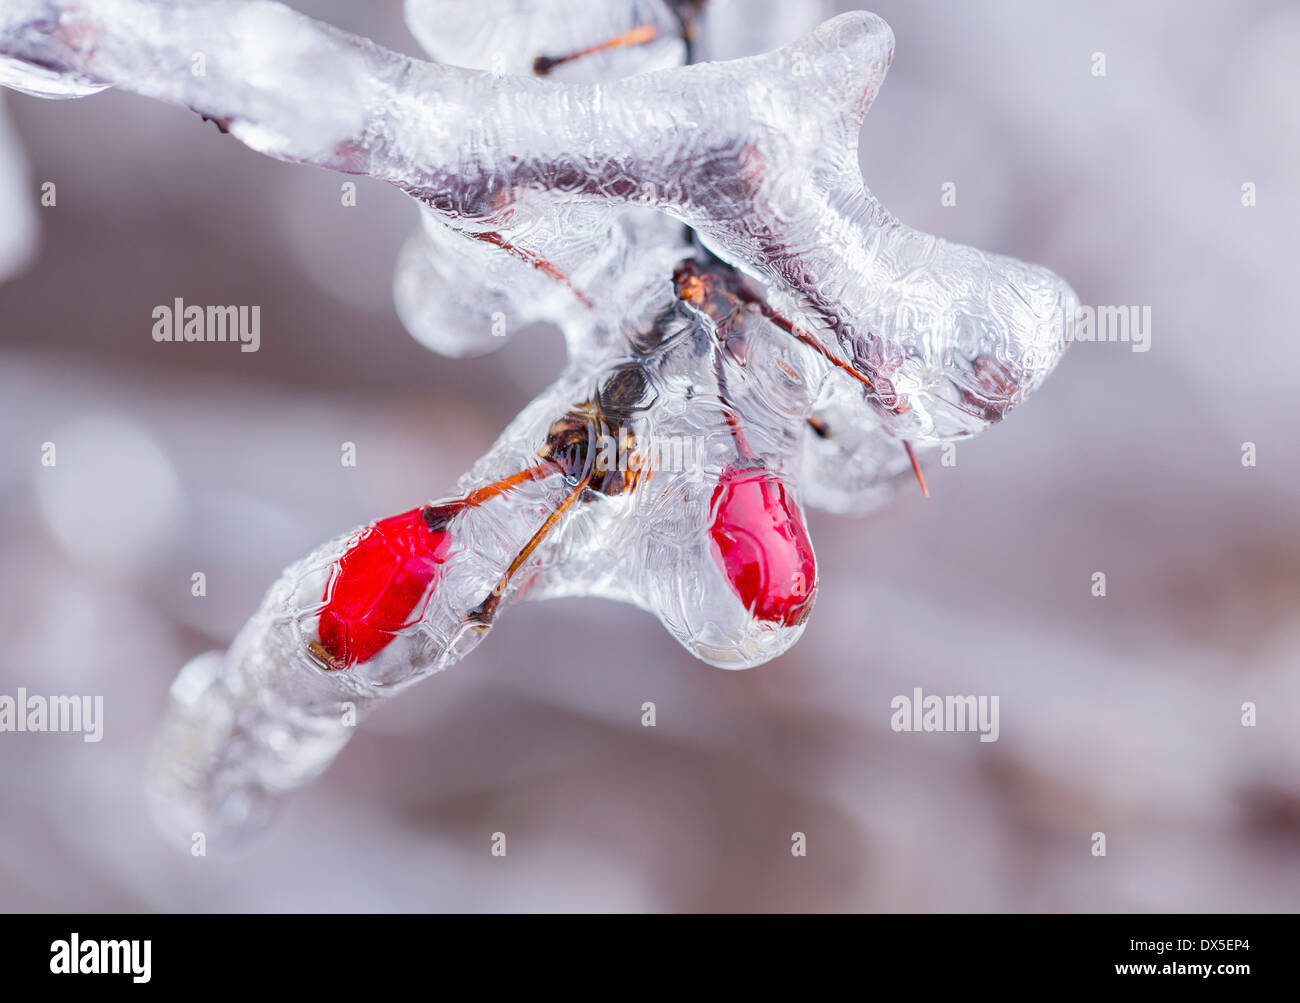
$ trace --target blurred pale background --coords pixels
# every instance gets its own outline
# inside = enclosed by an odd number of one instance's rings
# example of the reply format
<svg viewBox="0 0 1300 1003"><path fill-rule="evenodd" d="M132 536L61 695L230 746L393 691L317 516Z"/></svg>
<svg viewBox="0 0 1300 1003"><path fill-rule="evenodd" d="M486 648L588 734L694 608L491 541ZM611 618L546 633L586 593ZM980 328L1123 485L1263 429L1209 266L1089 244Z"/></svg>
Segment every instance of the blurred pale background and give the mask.
<svg viewBox="0 0 1300 1003"><path fill-rule="evenodd" d="M516 607L471 657L381 710L260 846L238 859L194 858L165 844L150 825L141 788L145 756L176 669L196 652L226 645L281 567L335 532L441 494L563 362L559 333L537 327L488 358L451 363L424 351L402 331L391 306L391 266L416 212L400 193L362 181L357 208L340 207L337 177L260 158L190 114L121 93L59 103L5 97L27 164L0 142L0 219L34 212L40 241L29 266L0 287L0 691L104 695L105 739L96 746L71 735L0 734L0 909L21 910L1284 910L1300 909L1300 451L1296 438L1296 225L1300 220L1300 9L1292 3L876 2L898 39L896 62L863 131L866 183L907 223L943 236L1044 263L1069 278L1084 303L1152 306L1152 349L1077 344L1041 392L1002 427L959 449L956 468L929 467L932 502L911 491L871 519L811 515L823 586L807 635L789 655L751 672L727 673L693 661L644 613L580 599ZM150 310L179 296L190 302L262 305L262 349L153 343ZM891 732L889 700L914 689L1000 696L1001 740ZM396 1L297 0L299 9L416 55ZM57 208L36 207L41 182L57 183ZM339 466L342 441L358 443L358 468ZM508 833L509 857L488 855L493 831ZM58 468L40 467L44 441L58 444ZM24 253L14 222L0 259ZM194 570L207 573L207 598L189 595ZM793 831L807 833L808 857L790 856ZM1092 572L1108 574L1108 596L1091 597ZM641 727L642 702L656 702L658 727ZM1241 727L1242 702L1257 703L1258 726ZM1257 444L1258 467L1242 467L1242 442ZM1094 831L1107 833L1107 857L1091 856ZM939 205L947 181L957 183L957 207ZM1092 76L1092 53L1106 53L1107 76ZM1258 205L1241 205L1243 183L1256 184Z"/></svg>

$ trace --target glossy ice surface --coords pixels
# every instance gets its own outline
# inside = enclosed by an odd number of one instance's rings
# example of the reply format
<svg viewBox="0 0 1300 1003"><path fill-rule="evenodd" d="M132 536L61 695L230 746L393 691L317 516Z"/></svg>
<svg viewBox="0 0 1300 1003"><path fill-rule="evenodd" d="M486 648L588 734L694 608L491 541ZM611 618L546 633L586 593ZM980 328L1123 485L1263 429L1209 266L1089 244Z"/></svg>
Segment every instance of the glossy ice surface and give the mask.
<svg viewBox="0 0 1300 1003"><path fill-rule="evenodd" d="M489 351L534 319L557 323L569 343L569 365L554 385L525 409L444 501L333 539L286 571L226 654L196 658L178 677L154 772L155 805L170 831L230 840L260 829L280 797L327 767L369 705L464 656L510 601L580 593L629 601L651 611L696 656L723 667L748 668L778 655L796 641L814 602L817 576L799 500L838 511L869 511L909 467L903 441L921 449L978 432L1004 417L1043 381L1063 352L1076 304L1069 286L1045 269L924 235L893 219L862 184L857 132L893 58L893 34L879 17L850 12L765 55L688 65L722 25L721 50L763 51L797 33L781 4L766 18L738 16L735 6L634 0L407 0L407 22L437 63L418 62L326 27L277 4L227 0L7 0L0 14L0 82L46 96L82 96L110 84L195 109L252 148L277 158L390 181L420 202L420 226L403 251L395 281L396 307L415 338L452 357ZM498 493L491 486L529 469L539 472Z"/></svg>

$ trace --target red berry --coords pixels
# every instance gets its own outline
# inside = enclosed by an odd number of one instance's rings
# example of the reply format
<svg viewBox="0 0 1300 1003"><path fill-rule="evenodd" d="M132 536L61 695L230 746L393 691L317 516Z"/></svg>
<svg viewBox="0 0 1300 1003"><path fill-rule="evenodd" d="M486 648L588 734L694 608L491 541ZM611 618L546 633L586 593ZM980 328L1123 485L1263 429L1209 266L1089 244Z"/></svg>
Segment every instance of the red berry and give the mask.
<svg viewBox="0 0 1300 1003"><path fill-rule="evenodd" d="M740 468L726 467L711 500L713 516L710 531L714 558L738 597L757 620L789 626L801 625L810 613L816 585L816 562L800 511L776 475L760 467Z"/></svg>
<svg viewBox="0 0 1300 1003"><path fill-rule="evenodd" d="M430 586L435 588L452 543L444 521L435 520L436 530L425 518L426 509L421 508L384 519L367 528L334 568L331 583L327 587L318 630L321 646L336 668L347 668L370 659L391 642L395 634L419 617L412 615Z"/></svg>

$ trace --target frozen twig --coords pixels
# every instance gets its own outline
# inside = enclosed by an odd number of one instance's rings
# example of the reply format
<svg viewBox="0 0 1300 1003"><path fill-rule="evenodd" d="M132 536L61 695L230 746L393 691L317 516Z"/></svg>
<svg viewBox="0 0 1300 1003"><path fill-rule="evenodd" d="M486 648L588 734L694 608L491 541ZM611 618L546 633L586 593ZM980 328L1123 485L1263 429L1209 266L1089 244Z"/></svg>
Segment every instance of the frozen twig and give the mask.
<svg viewBox="0 0 1300 1003"><path fill-rule="evenodd" d="M881 18L861 12L839 16L792 46L752 58L672 69L601 83L561 84L414 60L323 25L278 4L248 0L9 0L0 19L0 53L14 60L190 107L267 156L382 179L402 188L458 227L494 232L520 202L537 193L559 203L655 207L687 223L724 259L766 280L781 303L870 382L869 398L887 432L920 443L976 431L1002 415L1036 387L1060 355L1074 310L1069 288L1044 269L940 240L907 228L889 215L863 186L857 162L857 131L893 57L893 35Z"/></svg>
<svg viewBox="0 0 1300 1003"><path fill-rule="evenodd" d="M451 355L483 350L499 333L473 334L477 321L547 317L563 327L571 353L565 374L522 412L449 496L335 538L286 570L226 654L201 656L180 672L155 762L154 798L169 830L235 838L260 829L282 797L326 768L368 708L410 683L457 661L479 642L508 603L527 597L594 594L647 608L698 658L735 669L761 664L796 642L814 605L818 573L799 498L831 508L865 510L881 502L895 478L916 464L915 450L989 427L1038 386L1062 354L1075 306L1069 286L1044 269L921 234L893 219L864 187L857 161L858 130L894 54L889 26L870 13L845 14L767 55L618 76L686 45L637 54L677 19L700 5L593 1L590 19L569 1L539 0L525 24L514 0L482 0L520 68L546 73L545 79L411 60L267 2L235 0L8 0L0 15L0 82L50 96L80 96L110 84L191 108L253 148L275 158L386 180L419 200L427 226L404 249L395 286L400 313L416 336ZM492 60L482 40L446 39L445 0L408 0L407 13L422 40L478 66ZM554 38L537 39L559 22L560 7L572 18ZM590 30L617 31L612 47Z"/></svg>

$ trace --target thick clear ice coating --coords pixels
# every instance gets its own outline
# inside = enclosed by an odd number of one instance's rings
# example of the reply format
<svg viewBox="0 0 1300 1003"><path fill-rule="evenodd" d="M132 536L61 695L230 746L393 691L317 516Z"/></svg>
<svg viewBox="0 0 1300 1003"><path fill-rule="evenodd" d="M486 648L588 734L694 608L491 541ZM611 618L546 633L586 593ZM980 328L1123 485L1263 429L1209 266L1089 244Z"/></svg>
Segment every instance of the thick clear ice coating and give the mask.
<svg viewBox="0 0 1300 1003"><path fill-rule="evenodd" d="M711 25L729 24L723 49L764 49L799 16L776 3L767 19L736 14L737 4L681 0L406 0L407 23L436 63L416 61L320 24L275 3L226 0L7 0L0 15L0 83L49 96L78 96L110 84L192 108L267 156L390 181L420 202L421 226L403 250L394 284L397 309L415 338L452 357L490 351L525 322L548 319L565 331L571 361L557 382L524 410L448 497L334 539L286 571L226 654L201 656L180 673L155 763L155 807L170 832L230 841L260 829L282 797L325 768L352 733L350 716L465 655L511 601L562 595L604 595L649 609L692 654L725 668L753 667L797 641L816 595L816 570L799 500L838 511L866 511L886 500L914 450L977 433L1002 418L1039 385L1061 357L1077 305L1069 286L1046 269L921 234L894 219L863 185L857 154L859 128L893 58L893 33L878 16L849 12L762 56L684 65L709 47Z"/></svg>

